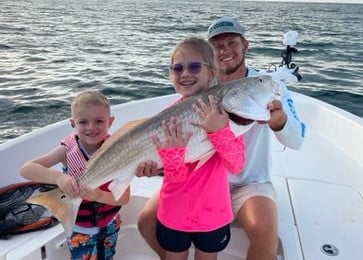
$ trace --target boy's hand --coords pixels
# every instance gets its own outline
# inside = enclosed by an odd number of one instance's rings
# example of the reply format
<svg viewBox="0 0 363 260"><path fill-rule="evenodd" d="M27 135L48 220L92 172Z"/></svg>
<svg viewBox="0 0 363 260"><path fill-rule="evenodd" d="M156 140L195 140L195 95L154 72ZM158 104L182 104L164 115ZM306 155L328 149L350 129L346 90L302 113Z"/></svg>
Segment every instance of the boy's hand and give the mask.
<svg viewBox="0 0 363 260"><path fill-rule="evenodd" d="M79 190L80 192L80 197L83 199L90 201L96 201L100 198L100 194L99 194L101 190L98 188L92 189L85 185L84 186L80 186Z"/></svg>
<svg viewBox="0 0 363 260"><path fill-rule="evenodd" d="M63 174L63 172L57 180L57 186L64 192L69 196L72 198L79 197L80 195L79 187L75 178L67 174Z"/></svg>

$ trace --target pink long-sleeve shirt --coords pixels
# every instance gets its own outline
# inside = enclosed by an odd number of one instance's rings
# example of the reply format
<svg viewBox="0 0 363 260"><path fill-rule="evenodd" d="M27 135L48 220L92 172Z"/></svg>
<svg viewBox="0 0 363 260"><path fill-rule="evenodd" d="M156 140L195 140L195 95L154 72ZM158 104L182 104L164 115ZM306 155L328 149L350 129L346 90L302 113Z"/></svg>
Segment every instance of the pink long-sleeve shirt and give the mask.
<svg viewBox="0 0 363 260"><path fill-rule="evenodd" d="M164 225L175 230L196 232L201 231L212 231L230 223L233 217L229 191L228 176L229 173L237 173L241 171L244 165L245 160L244 153L244 141L243 136L235 137L228 124L217 132L207 134L209 140L210 140L216 151L212 157L200 167L195 170L197 163L184 163L185 147L161 148L158 150L164 169L164 176L160 194L160 200L157 213L158 220Z"/></svg>

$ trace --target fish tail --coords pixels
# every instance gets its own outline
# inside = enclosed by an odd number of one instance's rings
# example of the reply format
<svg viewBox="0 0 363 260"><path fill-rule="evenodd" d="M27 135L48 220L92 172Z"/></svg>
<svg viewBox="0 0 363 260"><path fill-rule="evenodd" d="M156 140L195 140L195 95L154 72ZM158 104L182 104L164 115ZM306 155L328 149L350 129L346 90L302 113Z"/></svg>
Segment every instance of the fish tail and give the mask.
<svg viewBox="0 0 363 260"><path fill-rule="evenodd" d="M64 229L68 238L72 233L73 227L76 219L79 206L82 200L79 198L74 199L69 197L63 192L59 189L55 189L50 191L39 193L30 197L25 201L28 203L40 205L48 209L61 223Z"/></svg>
<svg viewBox="0 0 363 260"><path fill-rule="evenodd" d="M131 182L134 176L134 175L127 178L115 179L108 185L108 188L111 192L116 200L118 200L123 194L124 193Z"/></svg>

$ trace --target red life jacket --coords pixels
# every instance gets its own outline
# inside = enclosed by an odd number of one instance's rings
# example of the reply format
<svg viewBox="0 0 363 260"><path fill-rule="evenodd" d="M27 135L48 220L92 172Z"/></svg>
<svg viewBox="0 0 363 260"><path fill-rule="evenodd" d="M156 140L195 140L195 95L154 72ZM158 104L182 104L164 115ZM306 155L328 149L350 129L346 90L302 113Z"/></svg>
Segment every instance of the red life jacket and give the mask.
<svg viewBox="0 0 363 260"><path fill-rule="evenodd" d="M102 228L109 224L119 211L122 206L114 206L101 203L83 200L79 208L76 221L76 225L84 227L98 227ZM67 173L75 177L75 178L79 178L83 173L88 160L89 159L86 153L81 150L78 143L78 138L75 134L71 134L62 140L62 144L66 146L67 162ZM108 185L111 181L104 184L99 187L101 190L110 192Z"/></svg>

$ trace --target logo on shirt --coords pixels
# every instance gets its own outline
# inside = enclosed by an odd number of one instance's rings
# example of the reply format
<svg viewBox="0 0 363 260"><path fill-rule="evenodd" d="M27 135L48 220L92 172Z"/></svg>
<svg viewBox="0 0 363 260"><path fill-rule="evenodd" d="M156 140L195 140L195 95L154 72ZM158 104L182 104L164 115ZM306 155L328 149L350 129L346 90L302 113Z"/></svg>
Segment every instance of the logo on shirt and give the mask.
<svg viewBox="0 0 363 260"><path fill-rule="evenodd" d="M222 244L226 242L227 238L227 235L225 235L221 241Z"/></svg>

